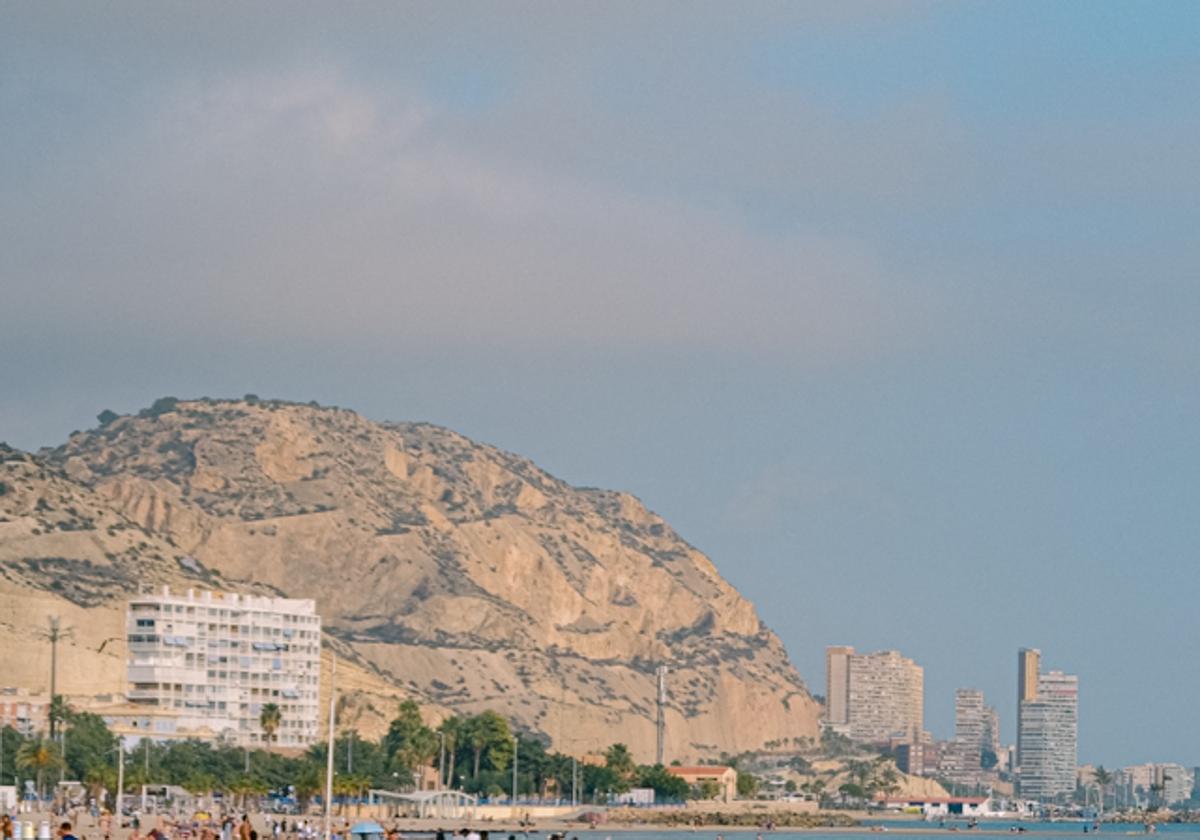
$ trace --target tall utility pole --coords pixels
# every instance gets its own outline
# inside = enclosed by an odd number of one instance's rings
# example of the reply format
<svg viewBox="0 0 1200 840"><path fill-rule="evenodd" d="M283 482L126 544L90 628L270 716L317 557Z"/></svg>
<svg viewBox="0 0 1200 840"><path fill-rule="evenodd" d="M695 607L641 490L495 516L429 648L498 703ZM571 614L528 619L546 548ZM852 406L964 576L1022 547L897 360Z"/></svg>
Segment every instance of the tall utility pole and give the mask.
<svg viewBox="0 0 1200 840"><path fill-rule="evenodd" d="M661 664L656 668L657 684L656 758L656 765L664 765L665 729L666 678L668 671L667 666Z"/></svg>
<svg viewBox="0 0 1200 840"><path fill-rule="evenodd" d="M324 797L324 840L331 840L332 795L334 768L334 734L336 730L336 655L335 652L332 656L332 669L330 687L329 723L328 738L326 775Z"/></svg>
<svg viewBox="0 0 1200 840"><path fill-rule="evenodd" d="M514 733L513 777L512 782L512 801L514 810L516 806L518 789L518 753L519 741L518 737Z"/></svg>
<svg viewBox="0 0 1200 840"><path fill-rule="evenodd" d="M578 807L577 786L577 761L576 757L572 756L572 807Z"/></svg>

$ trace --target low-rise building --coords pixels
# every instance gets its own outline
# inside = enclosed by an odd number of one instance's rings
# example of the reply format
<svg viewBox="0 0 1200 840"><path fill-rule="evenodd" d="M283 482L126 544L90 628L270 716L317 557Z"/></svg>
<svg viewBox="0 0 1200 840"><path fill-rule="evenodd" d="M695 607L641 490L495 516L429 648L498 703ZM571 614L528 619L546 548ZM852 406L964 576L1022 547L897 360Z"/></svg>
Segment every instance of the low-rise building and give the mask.
<svg viewBox="0 0 1200 840"><path fill-rule="evenodd" d="M10 727L25 736L48 729L49 717L49 699L47 695L32 694L24 689L12 688L0 688L0 727Z"/></svg>
<svg viewBox="0 0 1200 840"><path fill-rule="evenodd" d="M892 750L897 767L903 773L911 775L925 775L925 745L921 743L900 743L894 746Z"/></svg>
<svg viewBox="0 0 1200 840"><path fill-rule="evenodd" d="M928 817L949 816L982 817L996 812L989 797L906 797L882 796L878 801L884 809L912 813L919 813Z"/></svg>
<svg viewBox="0 0 1200 840"><path fill-rule="evenodd" d="M734 768L727 766L675 766L666 768L667 772L685 781L695 792L708 781L716 785L717 794L713 798L728 802L733 800L737 794L737 773Z"/></svg>

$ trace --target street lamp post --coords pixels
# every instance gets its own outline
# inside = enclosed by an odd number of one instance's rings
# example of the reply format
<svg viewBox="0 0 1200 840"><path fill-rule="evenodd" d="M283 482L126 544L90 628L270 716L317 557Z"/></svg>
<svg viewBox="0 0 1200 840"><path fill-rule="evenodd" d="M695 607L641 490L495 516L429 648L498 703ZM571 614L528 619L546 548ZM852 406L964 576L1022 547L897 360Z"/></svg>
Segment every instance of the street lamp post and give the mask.
<svg viewBox="0 0 1200 840"><path fill-rule="evenodd" d="M116 823L118 830L121 826L123 810L123 800L125 765L125 753L124 749L123 736L119 736L117 748L118 754L118 773L117 788L115 800Z"/></svg>
<svg viewBox="0 0 1200 840"><path fill-rule="evenodd" d="M512 783L512 800L514 811L516 807L518 788L518 755L519 741L518 737L514 734L513 776Z"/></svg>
<svg viewBox="0 0 1200 840"><path fill-rule="evenodd" d="M330 690L329 723L327 753L327 760L324 801L324 840L331 840L332 794L334 767L334 735L336 727L336 655L335 652L332 656L332 668Z"/></svg>

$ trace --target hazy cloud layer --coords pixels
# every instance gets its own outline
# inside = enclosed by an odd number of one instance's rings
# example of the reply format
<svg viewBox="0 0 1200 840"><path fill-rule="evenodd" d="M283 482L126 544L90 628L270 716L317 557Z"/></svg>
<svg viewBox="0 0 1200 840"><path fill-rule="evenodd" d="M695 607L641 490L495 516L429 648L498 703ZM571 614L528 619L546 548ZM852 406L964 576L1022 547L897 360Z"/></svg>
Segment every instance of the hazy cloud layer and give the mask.
<svg viewBox="0 0 1200 840"><path fill-rule="evenodd" d="M893 276L865 242L799 232L757 232L709 210L493 155L431 103L410 92L378 92L325 69L229 77L188 84L164 97L142 121L94 150L86 149L53 176L56 189L34 207L9 208L24 244L5 259L17 309L42 312L84 329L100 320L134 317L148 331L217 333L228 335L480 343L722 346L789 353L799 358L870 354L923 328L930 304L903 278Z"/></svg>

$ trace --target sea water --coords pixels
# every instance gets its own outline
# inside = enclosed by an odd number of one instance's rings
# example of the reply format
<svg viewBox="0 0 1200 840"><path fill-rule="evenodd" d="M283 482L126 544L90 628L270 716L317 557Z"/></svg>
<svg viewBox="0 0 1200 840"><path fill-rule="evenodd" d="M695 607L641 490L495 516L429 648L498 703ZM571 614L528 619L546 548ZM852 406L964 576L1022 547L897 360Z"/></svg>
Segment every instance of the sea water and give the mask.
<svg viewBox="0 0 1200 840"><path fill-rule="evenodd" d="M878 836L882 833L871 826L883 826L903 840L950 840L955 837L964 840L972 835L1018 835L1012 828L1018 825L1026 830L1018 834L1023 837L1042 836L1084 835L1084 825L1088 828L1087 836L1098 833L1110 838L1132 836L1152 838L1163 835L1193 835L1200 840L1200 824L1175 823L1158 825L1156 834L1146 834L1139 824L1102 823L1099 833L1093 830L1091 824L1082 822L980 821L977 829L968 829L965 822L946 821L944 828L938 824L915 821L875 821L865 820L861 827L823 830L819 829L801 830L777 829L769 832L752 829L721 831L702 827L695 831L685 828L666 831L605 829L566 832L567 840L605 840L610 837L614 840L685 840L693 837L697 840L717 840L718 835L725 840L757 840L760 834L764 840L844 840L862 835ZM494 830L491 835L501 840L507 835Z"/></svg>

